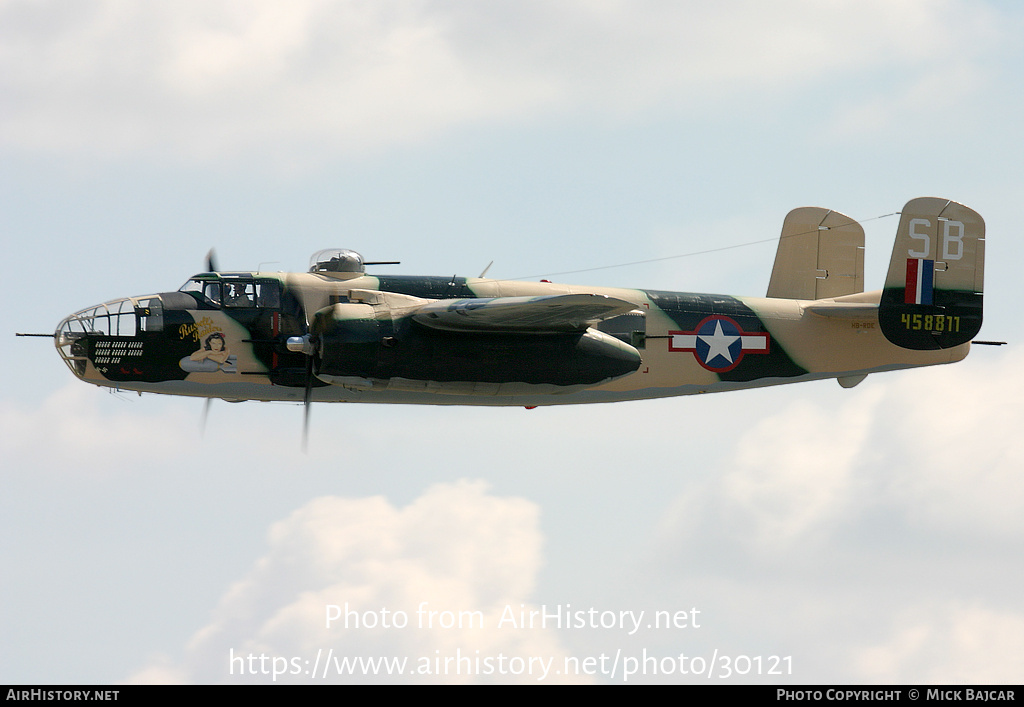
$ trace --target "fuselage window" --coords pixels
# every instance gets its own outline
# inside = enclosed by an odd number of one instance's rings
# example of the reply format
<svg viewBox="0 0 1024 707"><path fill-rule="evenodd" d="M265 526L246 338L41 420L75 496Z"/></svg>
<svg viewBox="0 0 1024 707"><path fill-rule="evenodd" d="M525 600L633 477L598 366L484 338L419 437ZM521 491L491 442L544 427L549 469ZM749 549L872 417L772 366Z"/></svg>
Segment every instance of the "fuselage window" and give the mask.
<svg viewBox="0 0 1024 707"><path fill-rule="evenodd" d="M276 309L280 309L280 283L276 281L258 281L255 283L256 291L256 302L258 307Z"/></svg>
<svg viewBox="0 0 1024 707"><path fill-rule="evenodd" d="M158 332L163 330L163 308L162 303L159 297L153 297L139 301L139 305L136 309L136 313L139 317L139 326L142 331L151 332Z"/></svg>

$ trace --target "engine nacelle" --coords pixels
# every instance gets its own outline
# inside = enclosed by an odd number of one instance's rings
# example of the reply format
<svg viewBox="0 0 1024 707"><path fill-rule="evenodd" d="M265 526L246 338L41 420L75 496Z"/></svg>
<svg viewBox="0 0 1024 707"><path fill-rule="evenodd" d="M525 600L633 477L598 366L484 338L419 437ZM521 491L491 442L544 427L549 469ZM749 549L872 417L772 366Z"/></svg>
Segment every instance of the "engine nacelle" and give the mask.
<svg viewBox="0 0 1024 707"><path fill-rule="evenodd" d="M437 392L492 394L558 392L603 383L636 371L642 362L638 349L594 328L574 332L532 333L445 331L424 326L411 318L409 309L349 302L333 305L316 312L311 331L318 344L314 372L323 381L359 388L396 387L419 389L426 387Z"/></svg>

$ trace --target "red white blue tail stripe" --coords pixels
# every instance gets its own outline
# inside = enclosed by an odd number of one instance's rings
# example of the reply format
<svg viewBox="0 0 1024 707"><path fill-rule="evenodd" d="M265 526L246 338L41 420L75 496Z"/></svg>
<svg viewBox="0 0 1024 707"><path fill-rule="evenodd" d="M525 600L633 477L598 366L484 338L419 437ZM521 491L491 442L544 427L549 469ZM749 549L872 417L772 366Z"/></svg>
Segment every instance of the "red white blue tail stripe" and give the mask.
<svg viewBox="0 0 1024 707"><path fill-rule="evenodd" d="M933 304L934 260L918 259L907 259L905 296L904 303L929 305Z"/></svg>

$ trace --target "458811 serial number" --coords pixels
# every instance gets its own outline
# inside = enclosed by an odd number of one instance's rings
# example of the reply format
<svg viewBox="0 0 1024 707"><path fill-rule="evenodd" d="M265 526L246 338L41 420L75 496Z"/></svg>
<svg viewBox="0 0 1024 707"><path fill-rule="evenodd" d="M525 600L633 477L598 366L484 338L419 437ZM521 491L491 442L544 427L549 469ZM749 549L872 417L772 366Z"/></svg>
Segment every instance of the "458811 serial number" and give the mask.
<svg viewBox="0 0 1024 707"><path fill-rule="evenodd" d="M961 316L944 315L940 314L936 315L910 314L901 314L901 321L907 330L916 331L926 331L938 333L946 332L959 333Z"/></svg>

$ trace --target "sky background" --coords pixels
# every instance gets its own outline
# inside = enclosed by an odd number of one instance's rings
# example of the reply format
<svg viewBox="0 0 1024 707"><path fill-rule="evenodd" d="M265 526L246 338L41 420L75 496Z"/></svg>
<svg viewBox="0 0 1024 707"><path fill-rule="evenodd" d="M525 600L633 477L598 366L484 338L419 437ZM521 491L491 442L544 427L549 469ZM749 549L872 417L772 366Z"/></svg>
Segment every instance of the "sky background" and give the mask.
<svg viewBox="0 0 1024 707"><path fill-rule="evenodd" d="M655 2L643 0L436 2L0 0L0 204L6 371L0 391L0 683L269 682L272 676L231 674L230 654L314 661L317 653L420 660L457 656L555 659L545 682L623 682L624 658L676 658L671 674L630 676L630 682L709 682L707 676L679 675L679 655L719 660L712 683L1019 683L1024 675L1024 409L1024 368L1016 291L1024 154L1024 9L1016 2L949 0ZM402 260L392 273L475 276L494 260L488 276L757 296L765 293L783 216L794 206L824 206L863 220L867 234L866 287L881 288L901 205L917 196L943 196L973 207L987 222L986 323L979 338L1009 341L1009 347L980 347L954 366L875 375L851 391L829 381L712 396L529 410L367 405L314 405L308 455L301 452L302 410L293 404L213 404L204 436L200 400L112 393L76 381L46 339L16 339L13 332L50 332L66 314L113 298L177 289L216 247L223 269L305 270L313 251L349 247L371 260ZM565 608L646 612L642 629L521 629L497 625L505 608ZM538 682L538 672L519 675L280 676L278 682ZM361 612L408 612L405 629L325 627L325 606L347 604ZM434 611L481 611L486 628L418 629L415 611L423 602ZM746 674L722 678L722 657L792 656L780 675ZM700 627L647 629L651 612L695 609ZM557 675L565 657L608 658L602 675ZM698 256L669 257L754 242L758 244Z"/></svg>

